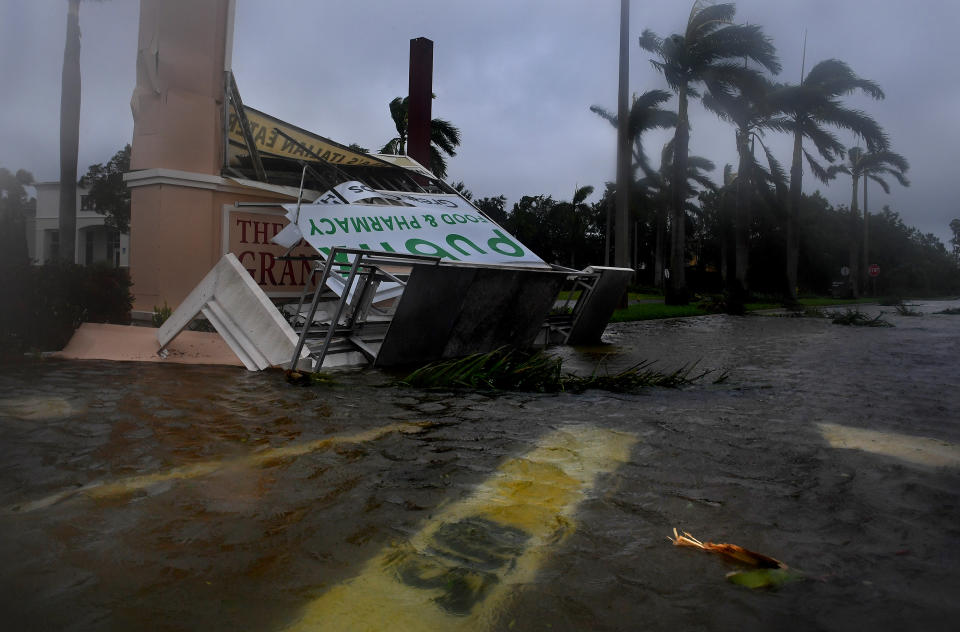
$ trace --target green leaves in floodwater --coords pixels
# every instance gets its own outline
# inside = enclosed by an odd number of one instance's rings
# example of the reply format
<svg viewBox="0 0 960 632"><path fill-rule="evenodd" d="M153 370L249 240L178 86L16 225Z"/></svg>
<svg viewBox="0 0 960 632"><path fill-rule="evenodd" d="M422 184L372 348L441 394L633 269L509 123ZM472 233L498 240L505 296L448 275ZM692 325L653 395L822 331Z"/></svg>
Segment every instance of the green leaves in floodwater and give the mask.
<svg viewBox="0 0 960 632"><path fill-rule="evenodd" d="M797 571L787 568L761 568L757 569L730 572L726 576L727 580L735 584L753 589L762 588L777 588L787 583L803 579L803 575Z"/></svg>
<svg viewBox="0 0 960 632"><path fill-rule="evenodd" d="M533 353L502 347L488 353L478 353L461 358L434 362L412 372L400 382L406 385L423 388L463 387L484 390L511 390L541 392L555 392L563 389L562 360L540 353Z"/></svg>
<svg viewBox="0 0 960 632"><path fill-rule="evenodd" d="M583 391L589 389L599 389L617 392L624 392L652 386L675 388L698 381L716 372L712 370L695 371L695 365L685 366L671 372L654 370L652 361L643 361L615 374L593 374L589 378L562 372L562 359L536 351L525 351L503 346L490 352L474 354L463 358L434 362L416 370L401 380L402 384L422 388L453 388L460 387L473 389L538 392ZM714 383L720 383L727 378L726 372L722 372Z"/></svg>
<svg viewBox="0 0 960 632"><path fill-rule="evenodd" d="M895 326L882 318L882 312L875 317L872 318L857 309L848 309L843 312L834 312L832 315L832 323L841 325L852 326L875 327L892 327Z"/></svg>
<svg viewBox="0 0 960 632"><path fill-rule="evenodd" d="M335 383L333 377L327 373L319 372L314 372L295 370L287 370L285 373L286 381L291 384L302 386L331 385Z"/></svg>

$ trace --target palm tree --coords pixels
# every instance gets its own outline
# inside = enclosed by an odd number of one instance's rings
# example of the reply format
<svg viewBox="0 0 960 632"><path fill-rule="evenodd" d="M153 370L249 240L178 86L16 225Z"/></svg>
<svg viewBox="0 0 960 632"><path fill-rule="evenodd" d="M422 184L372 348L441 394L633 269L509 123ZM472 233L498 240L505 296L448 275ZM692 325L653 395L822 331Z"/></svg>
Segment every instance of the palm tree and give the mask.
<svg viewBox="0 0 960 632"><path fill-rule="evenodd" d="M909 163L903 156L889 150L865 151L859 147L853 147L847 151L847 163L835 169L852 177L851 219L851 263L857 258L856 222L858 201L857 197L859 180L863 180L863 242L858 276L853 276L854 266L851 264L852 287L855 295L858 295L860 285L865 288L866 274L869 259L868 254L869 237L868 220L869 216L867 204L867 180L873 180L879 184L886 194L890 192L890 187L882 175L892 175L903 186L910 186L905 174L909 169Z"/></svg>
<svg viewBox="0 0 960 632"><path fill-rule="evenodd" d="M702 98L703 105L723 120L735 126L735 138L739 161L739 166L735 179L735 219L734 223L735 243L735 279L738 293L745 293L748 288L747 279L749 251L749 229L752 213L750 208L756 183L756 163L754 155L754 145L766 129L782 129L781 123L772 113L767 103L767 97L773 85L761 76L742 86L734 93L726 92L707 92ZM773 158L768 151L768 160Z"/></svg>
<svg viewBox="0 0 960 632"><path fill-rule="evenodd" d="M24 187L34 185L33 174L20 168L14 173L0 166L0 265L5 268L11 264L26 264L29 260L26 225L28 218L35 215L36 200L29 197Z"/></svg>
<svg viewBox="0 0 960 632"><path fill-rule="evenodd" d="M660 60L650 60L655 68L663 73L670 87L678 96L678 119L674 140L675 153L673 181L679 182L685 178L688 162L690 126L688 117L689 98L699 98L698 84L705 84L713 93L729 92L760 73L732 61L747 58L776 73L780 70L773 45L757 25L732 25L735 9L733 4L708 5L704 0L697 0L692 7L684 34L678 34L662 39L650 30L645 30L639 40L640 48L655 54ZM675 187L671 196L671 213L674 229L671 241L671 276L666 299L671 303L685 303L689 300L684 271L684 256L685 240L683 220L686 187Z"/></svg>
<svg viewBox="0 0 960 632"><path fill-rule="evenodd" d="M585 253L585 240L595 227L591 226L590 217L591 207L584 202L594 191L594 186L575 187L574 194L570 202L563 201L557 202L552 208L550 214L551 232L554 232L555 252L569 255L569 266L576 269L578 262L585 265L582 258Z"/></svg>
<svg viewBox="0 0 960 632"><path fill-rule="evenodd" d="M676 126L677 117L676 113L659 107L672 96L664 90L649 90L639 96L635 95L629 112L628 127L628 136L633 140L632 158L633 176L636 177L636 170L641 168L648 179L657 173L651 168L643 147L643 133L657 128L666 129ZM598 105L592 105L589 110L608 121L616 130L619 123L619 117ZM662 260L660 257L662 244L658 240L655 260L655 286L661 287ZM662 239L663 225L660 205L655 205L655 212L658 228L657 239ZM611 205L608 204L606 210L607 239L610 237L611 219Z"/></svg>
<svg viewBox="0 0 960 632"><path fill-rule="evenodd" d="M662 287L665 255L665 241L668 215L667 210L670 206L673 188L671 184L674 173L674 159L673 140L665 144L661 152L660 168L637 182L637 188L654 208L655 232L654 284L658 287ZM710 190L715 190L715 186L705 172L713 171L715 167L713 162L705 158L694 155L689 157L683 194L684 204L683 213L679 219L670 214L671 233L671 243L678 228L685 233L687 212L698 212L697 207L688 201L697 191L696 186ZM682 261L686 261L685 252ZM674 273L671 269L671 280Z"/></svg>
<svg viewBox="0 0 960 632"><path fill-rule="evenodd" d="M783 127L794 136L789 195L787 199L786 226L787 243L786 264L787 297L796 299L799 250L798 225L802 191L803 161L804 156L814 176L826 183L835 172L823 167L810 153L803 149L803 139L810 139L822 158L831 162L844 155L844 147L828 127L850 130L865 141L870 151L886 149L887 138L878 124L864 112L844 107L839 98L858 90L875 99L883 99L885 95L876 83L859 77L842 61L830 58L814 66L799 85L780 85L771 96L771 104L784 115Z"/></svg>
<svg viewBox="0 0 960 632"><path fill-rule="evenodd" d="M639 166L647 176L653 173L644 151L642 137L645 132L655 129L668 129L676 126L677 116L675 112L663 109L660 106L672 97L668 92L661 90L650 90L638 96L634 96L632 105L629 113L628 134L633 141L633 167L635 172ZM610 123L615 129L618 125L618 116L597 105L591 105L590 110Z"/></svg>
<svg viewBox="0 0 960 632"><path fill-rule="evenodd" d="M452 157L456 155L456 149L460 144L461 137L459 129L447 120L435 118L430 123L430 169L438 179L444 179L447 174L447 161L443 154ZM381 153L396 154L406 154L406 147L408 132L408 119L409 97L396 97L389 103L389 109L397 131L398 136L387 142L381 150Z"/></svg>

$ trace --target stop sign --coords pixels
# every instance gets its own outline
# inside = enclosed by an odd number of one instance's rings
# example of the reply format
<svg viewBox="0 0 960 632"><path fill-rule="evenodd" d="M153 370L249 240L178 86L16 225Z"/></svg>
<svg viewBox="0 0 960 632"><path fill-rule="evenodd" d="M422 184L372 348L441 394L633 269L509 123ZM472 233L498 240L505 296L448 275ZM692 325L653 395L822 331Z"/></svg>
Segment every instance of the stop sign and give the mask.
<svg viewBox="0 0 960 632"><path fill-rule="evenodd" d="M878 264L871 264L868 269L868 273L870 277L875 277L879 276L880 268Z"/></svg>

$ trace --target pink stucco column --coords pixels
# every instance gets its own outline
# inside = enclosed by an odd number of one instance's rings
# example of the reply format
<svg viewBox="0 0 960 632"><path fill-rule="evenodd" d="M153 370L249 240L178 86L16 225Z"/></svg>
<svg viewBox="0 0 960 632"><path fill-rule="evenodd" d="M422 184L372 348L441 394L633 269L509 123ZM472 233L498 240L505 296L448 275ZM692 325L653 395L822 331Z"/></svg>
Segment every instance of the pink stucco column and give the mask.
<svg viewBox="0 0 960 632"><path fill-rule="evenodd" d="M222 162L222 111L224 72L232 45L233 0L141 0L137 65L137 84L130 103L135 123L130 170L152 170L159 177L130 181L132 202L130 257L130 269L134 284L135 310L148 312L165 301L174 308L217 261L221 253L221 210L215 202L215 188L208 183L197 183L197 176L219 176ZM185 178L169 177L171 171L193 174Z"/></svg>

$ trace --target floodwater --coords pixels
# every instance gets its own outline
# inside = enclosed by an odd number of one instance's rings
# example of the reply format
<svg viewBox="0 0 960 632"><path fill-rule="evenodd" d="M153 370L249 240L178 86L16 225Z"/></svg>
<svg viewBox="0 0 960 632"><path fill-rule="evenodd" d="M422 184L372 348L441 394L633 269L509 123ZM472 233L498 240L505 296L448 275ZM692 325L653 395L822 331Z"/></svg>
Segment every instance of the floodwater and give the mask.
<svg viewBox="0 0 960 632"><path fill-rule="evenodd" d="M895 328L845 328L821 319L719 316L610 325L602 347L558 350L569 368L582 372L619 369L646 358L669 370L696 361L701 368L726 371L726 381L630 394L487 394L420 391L391 385L393 376L375 371L337 373L334 385L305 388L287 385L279 372L251 373L238 369L96 362L36 361L0 368L0 626L5 630L737 630L953 630L960 612L960 316L933 314L960 301L917 303L924 316L885 315ZM734 543L776 558L802 573L803 580L757 591L727 582L724 575L741 567L709 553L673 546L666 540L675 527L705 541Z"/></svg>

